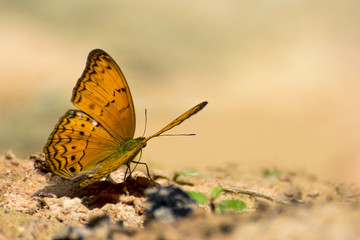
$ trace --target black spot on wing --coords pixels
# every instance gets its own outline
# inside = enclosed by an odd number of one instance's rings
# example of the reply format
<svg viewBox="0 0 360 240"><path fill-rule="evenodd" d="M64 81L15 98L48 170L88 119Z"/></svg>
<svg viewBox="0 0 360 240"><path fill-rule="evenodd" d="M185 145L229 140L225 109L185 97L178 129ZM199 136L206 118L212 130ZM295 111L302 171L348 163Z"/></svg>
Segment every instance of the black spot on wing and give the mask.
<svg viewBox="0 0 360 240"><path fill-rule="evenodd" d="M89 107L91 110L95 109L95 104L94 103L90 103L89 106Z"/></svg>
<svg viewBox="0 0 360 240"><path fill-rule="evenodd" d="M125 110L126 112L127 107L124 107L118 111L120 114L124 112Z"/></svg>

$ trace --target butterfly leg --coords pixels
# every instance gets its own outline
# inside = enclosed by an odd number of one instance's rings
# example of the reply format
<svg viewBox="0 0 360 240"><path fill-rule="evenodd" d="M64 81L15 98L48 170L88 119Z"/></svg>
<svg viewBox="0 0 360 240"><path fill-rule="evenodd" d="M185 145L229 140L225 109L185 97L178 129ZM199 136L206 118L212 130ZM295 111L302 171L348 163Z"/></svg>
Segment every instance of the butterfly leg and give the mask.
<svg viewBox="0 0 360 240"><path fill-rule="evenodd" d="M110 174L108 174L105 179L106 182L110 177Z"/></svg>
<svg viewBox="0 0 360 240"><path fill-rule="evenodd" d="M130 166L130 165L128 162L126 165L127 167L126 172L125 172L123 181L125 182L126 181L126 177L129 170L130 175L129 173L129 176L131 176L132 172Z"/></svg>
<svg viewBox="0 0 360 240"><path fill-rule="evenodd" d="M133 163L145 165L147 172L147 174L149 178L152 182L154 182L150 175L148 165L144 162L136 161L132 161Z"/></svg>
<svg viewBox="0 0 360 240"><path fill-rule="evenodd" d="M108 174L105 179L105 181L109 181L115 184L116 184L116 182L111 176L111 174Z"/></svg>

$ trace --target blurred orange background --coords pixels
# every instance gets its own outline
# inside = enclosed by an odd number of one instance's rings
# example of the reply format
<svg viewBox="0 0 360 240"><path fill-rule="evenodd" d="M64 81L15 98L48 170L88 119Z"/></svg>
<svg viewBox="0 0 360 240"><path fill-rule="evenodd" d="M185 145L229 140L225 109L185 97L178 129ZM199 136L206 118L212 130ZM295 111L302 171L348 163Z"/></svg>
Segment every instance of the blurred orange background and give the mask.
<svg viewBox="0 0 360 240"><path fill-rule="evenodd" d="M144 127L144 108L148 109L147 135L154 133L186 110L205 99L210 103L204 110L168 133L196 133L196 137L165 137L153 139L144 150L142 161L149 163L150 167L170 169L181 168L223 167L232 162L246 169L274 167L289 170L304 170L324 178L343 179L347 181L360 181L360 81L360 2L356 1L229 1L121 1L117 0L99 1L90 0L84 1L0 1L0 151L2 155L10 148L18 157L26 157L42 149L55 124L68 108L74 108L70 102L73 87L84 69L88 53L95 48L100 48L108 52L123 70L130 86L135 103L137 118L136 137L142 134Z"/></svg>

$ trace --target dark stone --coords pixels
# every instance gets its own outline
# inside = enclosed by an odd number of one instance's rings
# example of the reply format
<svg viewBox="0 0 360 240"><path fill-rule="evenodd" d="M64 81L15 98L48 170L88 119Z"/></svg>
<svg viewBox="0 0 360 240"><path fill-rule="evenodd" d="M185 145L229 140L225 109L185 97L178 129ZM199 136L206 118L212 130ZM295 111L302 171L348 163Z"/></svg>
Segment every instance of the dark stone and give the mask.
<svg viewBox="0 0 360 240"><path fill-rule="evenodd" d="M145 193L147 198L146 203L146 209L145 211L147 220L154 219L160 221L170 222L174 220L188 216L197 206L196 202L184 191L180 188L172 186L166 186L164 187L154 187L147 189Z"/></svg>

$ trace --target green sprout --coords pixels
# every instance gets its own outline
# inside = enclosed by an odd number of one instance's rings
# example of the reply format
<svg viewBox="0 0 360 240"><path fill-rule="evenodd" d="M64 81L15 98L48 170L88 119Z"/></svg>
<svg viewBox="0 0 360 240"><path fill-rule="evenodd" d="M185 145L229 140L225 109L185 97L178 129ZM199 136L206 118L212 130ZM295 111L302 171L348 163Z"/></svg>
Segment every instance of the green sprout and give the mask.
<svg viewBox="0 0 360 240"><path fill-rule="evenodd" d="M191 170L177 170L174 174L173 178L172 179L173 181L180 185L185 185L194 186L194 184L190 182L183 181L178 179L181 176L196 176L201 174L195 170L189 169Z"/></svg>
<svg viewBox="0 0 360 240"><path fill-rule="evenodd" d="M264 169L262 173L262 174L264 178L273 177L277 179L280 179L282 173L281 172L281 171L276 168L270 169L269 167L268 169Z"/></svg>
<svg viewBox="0 0 360 240"><path fill-rule="evenodd" d="M221 214L229 212L233 212L238 213L242 211L246 211L247 206L246 206L245 202L238 200L232 199L228 200L224 200L219 203L215 203L215 201L220 195L224 190L224 189L220 187L215 187L210 193L210 198L209 198L205 195L199 192L191 191L187 192L189 196L195 200L197 204L202 205L208 203L209 203L212 212L216 213L217 214Z"/></svg>

